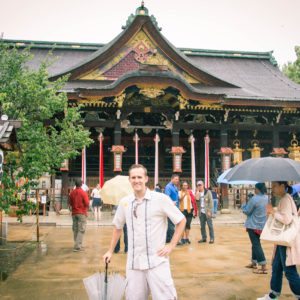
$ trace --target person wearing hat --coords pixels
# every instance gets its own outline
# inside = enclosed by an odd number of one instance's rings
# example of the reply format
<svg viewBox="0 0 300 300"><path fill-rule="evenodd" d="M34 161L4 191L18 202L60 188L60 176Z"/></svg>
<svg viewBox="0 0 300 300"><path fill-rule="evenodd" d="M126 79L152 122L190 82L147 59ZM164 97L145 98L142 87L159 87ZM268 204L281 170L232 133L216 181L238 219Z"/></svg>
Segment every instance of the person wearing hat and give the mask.
<svg viewBox="0 0 300 300"><path fill-rule="evenodd" d="M204 188L204 183L200 179L197 183L196 191L195 196L196 200L199 201L199 213L201 232L202 239L197 242L200 243L205 243L207 240L206 227L206 223L207 223L209 230L210 239L209 243L212 244L214 243L214 232L212 219L213 211L213 199L212 194L210 190Z"/></svg>
<svg viewBox="0 0 300 300"><path fill-rule="evenodd" d="M259 274L267 274L266 261L264 253L260 241L260 235L266 222L267 218L266 207L268 203L268 197L266 194L267 190L264 183L257 183L255 186L255 194L247 203L242 206L243 213L247 215L245 226L249 236L252 246L252 250L251 263L245 267L253 269L253 272ZM258 265L260 267L258 270Z"/></svg>

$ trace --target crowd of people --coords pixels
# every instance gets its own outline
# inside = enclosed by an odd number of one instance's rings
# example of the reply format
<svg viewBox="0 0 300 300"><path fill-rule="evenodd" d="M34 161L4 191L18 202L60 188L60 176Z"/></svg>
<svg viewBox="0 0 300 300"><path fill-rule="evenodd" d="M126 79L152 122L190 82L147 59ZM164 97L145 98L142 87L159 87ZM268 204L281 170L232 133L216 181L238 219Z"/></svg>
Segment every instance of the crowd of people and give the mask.
<svg viewBox="0 0 300 300"><path fill-rule="evenodd" d="M141 165L133 165L129 171L129 180L133 189L133 194L121 199L116 211L113 221L114 227L111 243L108 251L104 254L103 259L105 263L110 262L113 254L120 252L120 239L122 232L124 233L125 253L127 253L127 261L126 274L127 280L126 299L135 300L147 299L150 292L153 299L177 299L176 290L172 279L168 257L175 247L191 243L189 236L192 219L199 216L201 237L197 243L215 243L213 219L216 215L217 201L217 195L210 189L205 189L203 181L197 181L196 190L192 192L187 181L180 182L179 175L174 174L164 189L158 183L153 191L147 187L148 178L146 168ZM278 199L275 208L270 204L265 183L256 183L255 188L255 193L242 207L242 211L247 217L245 225L250 240L252 253L250 262L246 267L253 270L254 274L268 274L267 261L260 240L260 236L267 220L268 215L272 215L280 222L287 225L291 223L294 215L299 215L299 207L297 208L293 199L287 182L272 182L272 195ZM300 238L299 233L292 247L275 245L272 260L272 268L269 293L257 300L278 299L281 292L283 276L284 273L289 283L290 288L296 299L300 300L300 279L296 266L300 264ZM74 241L73 251L83 251L82 241L86 225L87 212L89 208L89 200L87 194L81 187L82 182L78 181L75 188L70 195L70 206L72 210ZM100 186L96 186L92 191L94 215L96 219L100 219L101 215L99 207L101 207ZM209 235L208 241L206 227L208 227Z"/></svg>

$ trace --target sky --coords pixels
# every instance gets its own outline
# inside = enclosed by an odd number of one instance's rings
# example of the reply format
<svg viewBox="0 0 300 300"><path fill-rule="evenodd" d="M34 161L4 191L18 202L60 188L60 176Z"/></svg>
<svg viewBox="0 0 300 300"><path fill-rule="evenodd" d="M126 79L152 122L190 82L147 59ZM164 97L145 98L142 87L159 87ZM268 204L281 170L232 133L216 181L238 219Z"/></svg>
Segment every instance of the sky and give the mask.
<svg viewBox="0 0 300 300"><path fill-rule="evenodd" d="M294 47L300 44L300 0L171 0L145 0L145 5L156 18L164 36L176 47L222 50L255 51L262 52L274 50L273 54L280 65L296 59ZM6 39L54 41L75 42L107 43L122 31L121 26L125 24L128 16L140 5L142 1L132 0L0 0L0 34Z"/></svg>

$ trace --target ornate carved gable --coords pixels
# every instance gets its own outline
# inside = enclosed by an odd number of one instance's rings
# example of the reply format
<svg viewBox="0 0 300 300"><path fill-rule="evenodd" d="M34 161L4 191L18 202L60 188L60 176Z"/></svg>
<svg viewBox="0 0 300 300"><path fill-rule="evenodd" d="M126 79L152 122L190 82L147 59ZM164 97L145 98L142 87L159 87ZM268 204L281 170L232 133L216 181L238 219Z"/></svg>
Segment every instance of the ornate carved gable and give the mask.
<svg viewBox="0 0 300 300"><path fill-rule="evenodd" d="M144 30L141 30L136 34L112 57L110 61L102 65L88 73L76 79L87 80L116 80L127 73L144 69L146 66L153 67L157 66L159 68L173 73L184 78L188 83L199 83L199 81L185 72L178 66L170 60Z"/></svg>

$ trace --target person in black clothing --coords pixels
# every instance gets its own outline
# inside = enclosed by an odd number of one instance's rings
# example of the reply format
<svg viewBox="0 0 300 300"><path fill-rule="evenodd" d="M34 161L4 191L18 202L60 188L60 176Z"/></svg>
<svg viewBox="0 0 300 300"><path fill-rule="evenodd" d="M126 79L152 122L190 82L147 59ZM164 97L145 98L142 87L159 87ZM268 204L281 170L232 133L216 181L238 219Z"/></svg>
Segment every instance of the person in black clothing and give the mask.
<svg viewBox="0 0 300 300"><path fill-rule="evenodd" d="M128 241L127 232L127 228L126 223L123 228L124 239L124 243L125 249L124 247L124 252L127 253L128 249ZM120 239L119 239L115 247L114 252L115 253L119 253L120 249Z"/></svg>

